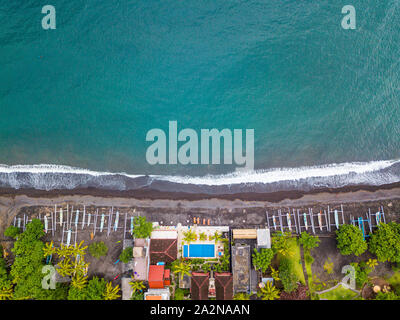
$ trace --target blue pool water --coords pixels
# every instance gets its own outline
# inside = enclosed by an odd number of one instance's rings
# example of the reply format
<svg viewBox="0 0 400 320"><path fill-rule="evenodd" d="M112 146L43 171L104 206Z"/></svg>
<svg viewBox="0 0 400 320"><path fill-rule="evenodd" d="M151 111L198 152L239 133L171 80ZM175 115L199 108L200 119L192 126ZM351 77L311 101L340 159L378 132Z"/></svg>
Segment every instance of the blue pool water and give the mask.
<svg viewBox="0 0 400 320"><path fill-rule="evenodd" d="M215 256L215 245L213 244L191 244L189 245L184 245L183 248L183 257L200 258L206 258L210 257L214 258ZM188 250L188 246L189 248L189 253Z"/></svg>

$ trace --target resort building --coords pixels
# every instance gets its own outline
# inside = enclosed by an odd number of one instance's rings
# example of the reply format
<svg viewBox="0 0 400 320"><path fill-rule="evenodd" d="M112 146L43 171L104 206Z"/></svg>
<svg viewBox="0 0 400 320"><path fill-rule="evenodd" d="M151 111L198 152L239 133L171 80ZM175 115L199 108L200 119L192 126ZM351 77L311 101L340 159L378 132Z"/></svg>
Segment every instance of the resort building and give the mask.
<svg viewBox="0 0 400 320"><path fill-rule="evenodd" d="M149 273L148 280L149 288L154 289L162 289L170 285L170 271L169 269L165 269L165 265L150 265L149 269Z"/></svg>
<svg viewBox="0 0 400 320"><path fill-rule="evenodd" d="M229 226L201 226L195 225L193 226L178 226L178 246L180 249L177 257L203 259L214 259L220 257L224 254L224 245L219 239L215 239L216 234L222 235L229 232Z"/></svg>
<svg viewBox="0 0 400 320"><path fill-rule="evenodd" d="M215 273L215 279L216 299L219 300L233 300L233 277L231 273L227 272L222 272L224 273Z"/></svg>
<svg viewBox="0 0 400 320"><path fill-rule="evenodd" d="M209 273L197 272L192 272L191 283L191 290L190 288L191 295L191 299L194 300L208 300L209 296Z"/></svg>
<svg viewBox="0 0 400 320"><path fill-rule="evenodd" d="M173 230L157 230L152 232L150 242L150 264L155 265L160 262L170 263L177 259L178 254L177 237L177 232Z"/></svg>

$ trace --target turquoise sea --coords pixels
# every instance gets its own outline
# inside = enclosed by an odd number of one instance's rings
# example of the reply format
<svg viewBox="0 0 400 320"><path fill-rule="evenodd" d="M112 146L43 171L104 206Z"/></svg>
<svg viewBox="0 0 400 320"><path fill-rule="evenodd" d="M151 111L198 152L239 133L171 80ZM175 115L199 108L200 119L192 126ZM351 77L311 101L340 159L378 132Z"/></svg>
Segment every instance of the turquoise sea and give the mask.
<svg viewBox="0 0 400 320"><path fill-rule="evenodd" d="M324 176L347 175L340 184L400 182L400 175L396 160L400 157L400 0L353 0L357 19L357 30L344 30L341 26L342 8L348 1L330 0L203 0L127 1L59 0L43 3L34 0L14 1L0 0L0 164L0 185L17 187L38 183L33 176L21 184L26 177L15 173L73 173L78 168L90 170L91 176L103 176L98 172L122 172L132 175L168 175L170 180L180 183L179 177L213 175L206 181L192 183L211 184L234 169L224 166L148 165L144 154L150 143L145 141L146 133L153 128L167 129L169 120L178 120L178 129L255 129L255 167L259 176L243 175L235 183L265 183L294 179L298 180ZM46 3L56 7L57 30L43 30L41 9ZM353 176L390 168L391 172L361 179ZM63 187L55 183L36 186L45 188ZM267 172L285 176L273 180ZM48 164L43 167L31 167L38 164Z"/></svg>

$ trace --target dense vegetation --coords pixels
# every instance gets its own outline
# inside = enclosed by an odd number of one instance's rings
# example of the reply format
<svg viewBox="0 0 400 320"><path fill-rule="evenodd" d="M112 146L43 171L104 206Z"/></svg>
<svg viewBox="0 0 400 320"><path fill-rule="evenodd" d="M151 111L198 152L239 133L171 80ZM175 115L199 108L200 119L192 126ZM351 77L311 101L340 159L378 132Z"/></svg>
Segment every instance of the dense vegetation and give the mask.
<svg viewBox="0 0 400 320"><path fill-rule="evenodd" d="M400 263L400 224L392 222L387 224L381 223L379 227L371 237L369 245L369 250L376 255L378 260L382 262L388 261Z"/></svg>
<svg viewBox="0 0 400 320"><path fill-rule="evenodd" d="M367 244L363 237L362 231L358 227L349 224L345 224L340 226L338 230L336 230L337 240L337 246L340 251L342 255L349 255L353 254L357 256L361 255L363 253L367 250Z"/></svg>
<svg viewBox="0 0 400 320"><path fill-rule="evenodd" d="M8 275L4 259L0 257L0 299L13 299L20 300L24 299L45 300L110 300L119 298L119 286L113 287L110 281L108 283L103 279L95 278L88 280L87 273L89 264L84 261L86 247L83 246L83 241L79 244L72 246L66 246L62 245L57 249L52 242L44 244L41 239L44 236L43 225L40 220L34 219L27 224L24 232L20 233L13 228L8 228L7 234L15 238L14 246L11 250L15 257L13 264L12 264ZM46 268L46 258L51 256L53 261L58 261L56 266L57 273L65 280L62 282L56 282L54 288L50 285L46 286L51 280L46 278L50 273Z"/></svg>
<svg viewBox="0 0 400 320"><path fill-rule="evenodd" d="M138 216L134 218L133 225L134 227L133 232L133 236L136 238L146 238L150 236L152 231L153 231L153 226L152 222L148 222L145 217L139 216Z"/></svg>

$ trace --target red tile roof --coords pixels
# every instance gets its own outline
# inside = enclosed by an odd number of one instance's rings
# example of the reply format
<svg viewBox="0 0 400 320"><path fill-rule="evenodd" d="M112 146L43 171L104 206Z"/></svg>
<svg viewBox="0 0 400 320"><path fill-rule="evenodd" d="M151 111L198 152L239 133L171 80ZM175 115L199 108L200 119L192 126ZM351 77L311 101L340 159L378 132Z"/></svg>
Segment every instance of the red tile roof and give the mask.
<svg viewBox="0 0 400 320"><path fill-rule="evenodd" d="M228 272L223 272L225 273L215 273L215 279L216 295L216 299L219 300L233 300L233 279L232 274Z"/></svg>
<svg viewBox="0 0 400 320"><path fill-rule="evenodd" d="M151 239L150 244L150 264L156 264L157 262L161 262L170 263L177 259L177 251L178 253L177 244L177 239Z"/></svg>
<svg viewBox="0 0 400 320"><path fill-rule="evenodd" d="M191 282L191 299L194 300L208 300L209 277L209 273L193 272L192 271Z"/></svg>
<svg viewBox="0 0 400 320"><path fill-rule="evenodd" d="M164 279L164 265L150 265L149 268L149 276L148 281L150 282L159 281L163 281Z"/></svg>

